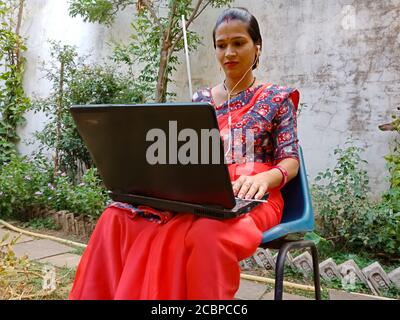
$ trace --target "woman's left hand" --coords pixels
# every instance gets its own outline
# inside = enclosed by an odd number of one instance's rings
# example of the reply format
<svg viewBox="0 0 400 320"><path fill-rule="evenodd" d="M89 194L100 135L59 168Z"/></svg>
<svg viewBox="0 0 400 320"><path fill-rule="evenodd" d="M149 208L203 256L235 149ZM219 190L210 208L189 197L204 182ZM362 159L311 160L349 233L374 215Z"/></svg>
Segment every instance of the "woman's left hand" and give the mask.
<svg viewBox="0 0 400 320"><path fill-rule="evenodd" d="M232 182L233 191L235 196L237 196L242 199L252 199L253 197L258 200L261 199L268 190L269 184L266 176L266 172L264 172L251 176L247 176L243 175L239 177L236 181Z"/></svg>

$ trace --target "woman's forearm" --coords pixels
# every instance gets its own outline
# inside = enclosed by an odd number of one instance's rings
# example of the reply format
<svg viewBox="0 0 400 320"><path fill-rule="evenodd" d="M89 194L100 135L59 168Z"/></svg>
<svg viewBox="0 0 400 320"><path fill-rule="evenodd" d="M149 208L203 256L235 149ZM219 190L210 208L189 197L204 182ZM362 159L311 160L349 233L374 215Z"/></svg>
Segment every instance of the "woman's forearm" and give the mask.
<svg viewBox="0 0 400 320"><path fill-rule="evenodd" d="M282 172L278 169L275 168L268 171L262 173L267 181L268 185L268 189L273 189L277 187L282 183L283 179ZM289 181L295 177L298 173L299 167L299 162L295 159L290 158L286 158L279 162L278 165L282 167L287 171L288 175L288 180L286 181Z"/></svg>

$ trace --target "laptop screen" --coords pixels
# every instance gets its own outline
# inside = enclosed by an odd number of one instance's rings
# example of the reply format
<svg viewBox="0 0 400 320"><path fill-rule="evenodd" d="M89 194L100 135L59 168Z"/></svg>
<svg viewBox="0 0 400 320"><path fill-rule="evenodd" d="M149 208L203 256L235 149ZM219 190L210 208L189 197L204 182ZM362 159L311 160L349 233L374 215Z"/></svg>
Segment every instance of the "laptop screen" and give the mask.
<svg viewBox="0 0 400 320"><path fill-rule="evenodd" d="M181 103L180 104L104 105L72 106L71 111L78 130L88 149L107 189L115 193L133 194L198 204L220 205L227 208L232 207L235 203L227 166L225 162L224 151L213 106L207 103Z"/></svg>

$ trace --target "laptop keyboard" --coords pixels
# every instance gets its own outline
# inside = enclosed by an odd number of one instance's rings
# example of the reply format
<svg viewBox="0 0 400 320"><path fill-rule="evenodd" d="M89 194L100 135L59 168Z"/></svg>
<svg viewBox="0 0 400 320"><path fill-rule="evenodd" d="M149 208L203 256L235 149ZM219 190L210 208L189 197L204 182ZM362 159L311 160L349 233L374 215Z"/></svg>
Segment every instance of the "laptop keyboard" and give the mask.
<svg viewBox="0 0 400 320"><path fill-rule="evenodd" d="M250 202L263 203L267 202L266 200L262 200L248 199L247 200L236 197L235 196L236 203L235 207L232 209L230 210L235 211L243 207L247 206Z"/></svg>

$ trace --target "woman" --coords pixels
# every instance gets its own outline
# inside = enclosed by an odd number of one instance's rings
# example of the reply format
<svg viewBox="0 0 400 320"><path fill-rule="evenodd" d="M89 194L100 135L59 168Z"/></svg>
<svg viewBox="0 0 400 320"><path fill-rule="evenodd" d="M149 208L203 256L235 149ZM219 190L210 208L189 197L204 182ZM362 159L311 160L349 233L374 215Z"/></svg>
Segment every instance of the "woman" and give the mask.
<svg viewBox="0 0 400 320"><path fill-rule="evenodd" d="M136 208L127 204L113 203L101 216L80 262L69 299L233 299L240 282L239 262L254 253L262 238L262 233L280 222L283 208L283 202L279 189L296 175L299 167L296 128L296 110L299 99L298 91L279 86L257 83L253 71L258 64L262 46L262 41L257 20L244 8L233 8L224 11L217 21L213 34L216 55L226 77L224 82L210 89L202 90L196 93L193 100L211 102L215 107L221 131L231 132L238 129L250 129L254 134L254 161L245 163L238 161L228 165L235 195L239 197L260 199L268 191L270 195L267 203L262 203L240 217L221 221L185 213L160 212L151 208ZM233 150L232 146L243 142L242 137L232 134L228 139L227 155Z"/></svg>

